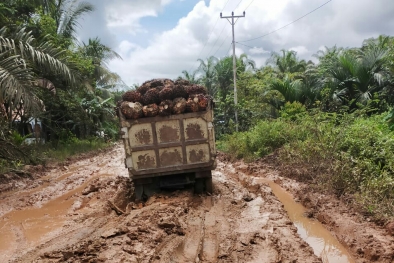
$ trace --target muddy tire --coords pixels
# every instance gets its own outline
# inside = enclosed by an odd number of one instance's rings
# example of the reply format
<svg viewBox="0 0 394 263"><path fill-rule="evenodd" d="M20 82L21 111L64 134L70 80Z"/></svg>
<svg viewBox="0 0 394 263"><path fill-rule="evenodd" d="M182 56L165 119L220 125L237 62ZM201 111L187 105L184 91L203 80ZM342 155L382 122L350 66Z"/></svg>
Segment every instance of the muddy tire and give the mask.
<svg viewBox="0 0 394 263"><path fill-rule="evenodd" d="M142 200L143 192L144 189L143 184L135 184L134 187L134 198L137 202L138 201Z"/></svg>
<svg viewBox="0 0 394 263"><path fill-rule="evenodd" d="M156 193L160 191L159 185L157 180L153 180L153 182L149 183L145 183L141 181L137 180L135 180L134 183L134 199L137 201L146 200L150 197L154 195Z"/></svg>
<svg viewBox="0 0 394 263"><path fill-rule="evenodd" d="M155 181L154 183L146 184L142 185L144 186L143 192L143 196L144 198L148 198L152 196L156 193L160 191L160 189L157 183Z"/></svg>
<svg viewBox="0 0 394 263"><path fill-rule="evenodd" d="M204 182L205 178L196 178L194 185L194 193L197 194L202 194L204 191Z"/></svg>
<svg viewBox="0 0 394 263"><path fill-rule="evenodd" d="M204 178L205 190L207 193L212 194L213 192L213 186L212 177L208 177L210 178Z"/></svg>

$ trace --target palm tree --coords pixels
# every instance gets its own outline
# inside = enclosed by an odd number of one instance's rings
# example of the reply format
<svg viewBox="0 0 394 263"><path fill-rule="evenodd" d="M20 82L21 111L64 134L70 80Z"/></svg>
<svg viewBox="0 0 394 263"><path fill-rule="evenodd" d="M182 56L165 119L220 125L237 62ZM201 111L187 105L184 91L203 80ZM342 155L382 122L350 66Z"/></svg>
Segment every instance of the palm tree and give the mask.
<svg viewBox="0 0 394 263"><path fill-rule="evenodd" d="M227 96L228 95L229 95L232 90L233 80L233 62L232 57L228 56L227 57L221 58L215 66L216 76L215 75L216 79L217 92L219 93L220 97L220 98L223 102Z"/></svg>
<svg viewBox="0 0 394 263"><path fill-rule="evenodd" d="M292 80L290 76L286 74L283 80L279 79L274 79L270 86L271 90L275 90L279 92L283 97L285 102L290 102L299 101L301 97L302 93L302 82L300 79Z"/></svg>
<svg viewBox="0 0 394 263"><path fill-rule="evenodd" d="M282 49L280 54L276 52L272 52L270 58L268 59L266 64L274 66L282 75L285 73L293 73L304 72L306 68L307 63L303 60L299 60L297 56L297 52L292 50L286 50Z"/></svg>
<svg viewBox="0 0 394 263"><path fill-rule="evenodd" d="M328 65L326 72L328 76L327 80L334 89L334 98L340 100L340 101L350 103L349 107L354 108L357 103L365 103L372 98L372 96L375 92L379 93L391 87L390 77L391 75L386 63L387 55L387 49L379 45L375 45L363 50L355 50L351 52L347 51L340 55Z"/></svg>
<svg viewBox="0 0 394 263"><path fill-rule="evenodd" d="M201 59L197 59L200 63L200 64L197 70L198 73L202 74L201 81L206 88L208 89L208 93L213 97L216 93L215 86L215 82L217 74L215 67L218 62L217 58L213 56L211 56L205 61Z"/></svg>
<svg viewBox="0 0 394 263"><path fill-rule="evenodd" d="M194 84L198 84L200 81L197 76L198 71L196 70L192 72L188 72L187 70L183 70L182 73L184 75L177 77L181 79L185 79L189 81L190 83Z"/></svg>
<svg viewBox="0 0 394 263"><path fill-rule="evenodd" d="M96 84L100 87L108 87L120 82L121 80L119 75L110 71L108 66L108 62L113 59L123 59L120 55L107 46L101 43L100 39L97 37L93 39L89 39L87 44L83 42L81 48L80 46L80 51L84 57L91 59L94 66L94 71L93 76L96 81Z"/></svg>
<svg viewBox="0 0 394 263"><path fill-rule="evenodd" d="M256 64L254 60L248 58L246 54L241 54L239 58L238 57L236 62L237 66L237 73L241 73L247 71L254 71L256 67Z"/></svg>
<svg viewBox="0 0 394 263"><path fill-rule="evenodd" d="M48 15L54 19L56 23L57 34L67 39L72 39L74 42L76 39L75 34L78 24L78 20L84 15L93 11L95 6L87 2L81 2L78 0L34 0L35 4L43 8L44 13Z"/></svg>
<svg viewBox="0 0 394 263"><path fill-rule="evenodd" d="M23 107L24 112L33 112L39 110L42 106L40 101L36 95L36 90L31 87L39 86L53 90L53 86L48 82L42 81L42 77L40 77L40 73L35 70L39 69L42 72L51 72L61 77L72 85L75 83L74 75L68 66L62 56L62 51L56 48L49 42L37 43L30 32L26 32L25 28L20 28L15 32L8 32L7 28L4 27L0 29L0 103L5 103L9 114L18 107Z"/></svg>

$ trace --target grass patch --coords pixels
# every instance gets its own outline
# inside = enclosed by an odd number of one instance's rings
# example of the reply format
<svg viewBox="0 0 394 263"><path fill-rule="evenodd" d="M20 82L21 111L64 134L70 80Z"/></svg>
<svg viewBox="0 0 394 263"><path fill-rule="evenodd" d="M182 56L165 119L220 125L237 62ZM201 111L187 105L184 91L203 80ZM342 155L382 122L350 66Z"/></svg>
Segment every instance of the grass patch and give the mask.
<svg viewBox="0 0 394 263"><path fill-rule="evenodd" d="M102 139L98 138L93 138L86 140L80 140L74 138L73 140L61 141L54 143L31 145L23 145L23 150L29 158L19 159L21 160L16 159L12 161L8 161L0 158L0 175L8 172L11 170L19 170L23 169L24 165L29 164L35 165L40 164L44 165L50 162L64 162L67 158L81 154L99 150L104 149L111 146L113 144L107 142Z"/></svg>
<svg viewBox="0 0 394 263"><path fill-rule="evenodd" d="M80 140L76 139L74 140L65 142L61 142L55 146L50 144L46 145L41 145L37 146L34 150L34 154L36 158L41 160L41 162L56 161L54 162L60 161L59 162L63 161L72 156L98 150L103 149L110 146L111 144L106 142L102 139Z"/></svg>

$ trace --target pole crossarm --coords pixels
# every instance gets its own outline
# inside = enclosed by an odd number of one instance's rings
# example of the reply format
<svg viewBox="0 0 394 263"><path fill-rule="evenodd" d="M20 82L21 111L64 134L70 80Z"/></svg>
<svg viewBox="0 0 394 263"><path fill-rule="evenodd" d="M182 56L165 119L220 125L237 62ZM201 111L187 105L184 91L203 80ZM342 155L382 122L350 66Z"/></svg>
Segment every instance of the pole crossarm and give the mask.
<svg viewBox="0 0 394 263"><path fill-rule="evenodd" d="M238 121L237 102L237 95L236 76L236 66L235 47L235 39L234 26L236 21L240 18L245 17L245 12L244 10L243 15L235 16L233 11L231 16L223 16L221 12L220 14L220 18L224 18L228 20L232 26L232 35L233 55L233 69L234 87L234 102L235 120L236 130L238 133ZM237 19L234 23L234 18L238 18ZM231 17L231 22L230 20Z"/></svg>
<svg viewBox="0 0 394 263"><path fill-rule="evenodd" d="M234 12L233 11L231 16L222 16L222 13L220 13L220 18L238 18L245 17L245 11L244 11L242 16L234 16Z"/></svg>

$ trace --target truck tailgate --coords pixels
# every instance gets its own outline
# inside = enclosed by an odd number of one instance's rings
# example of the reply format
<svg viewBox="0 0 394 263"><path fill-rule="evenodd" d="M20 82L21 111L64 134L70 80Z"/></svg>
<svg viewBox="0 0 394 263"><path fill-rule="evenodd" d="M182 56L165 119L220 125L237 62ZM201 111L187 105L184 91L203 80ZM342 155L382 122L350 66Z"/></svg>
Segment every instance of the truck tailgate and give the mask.
<svg viewBox="0 0 394 263"><path fill-rule="evenodd" d="M215 164L215 157L216 151L214 141L214 133L212 121L212 109L202 112L200 112L172 115L165 117L155 117L132 120L121 119L121 123L126 153L126 166L130 171L133 176L143 175L146 177L178 173L193 172L212 169Z"/></svg>

